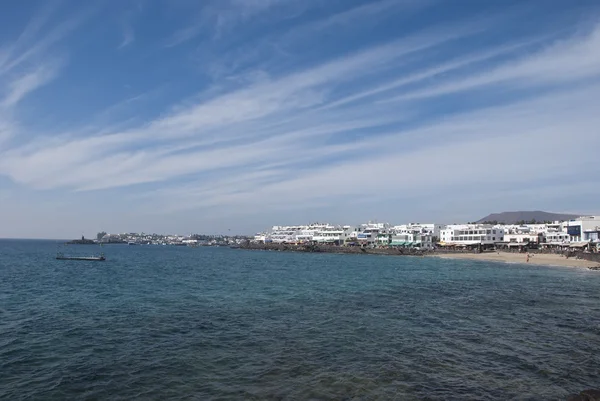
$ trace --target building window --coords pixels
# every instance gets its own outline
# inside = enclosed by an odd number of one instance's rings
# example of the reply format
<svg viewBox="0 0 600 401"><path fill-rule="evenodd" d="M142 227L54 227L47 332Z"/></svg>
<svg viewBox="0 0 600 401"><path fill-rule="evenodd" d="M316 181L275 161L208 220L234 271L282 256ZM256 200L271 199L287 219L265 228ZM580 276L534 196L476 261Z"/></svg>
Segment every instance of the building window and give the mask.
<svg viewBox="0 0 600 401"><path fill-rule="evenodd" d="M492 240L495 241L495 237L493 237Z"/></svg>
<svg viewBox="0 0 600 401"><path fill-rule="evenodd" d="M493 230L493 234L496 234L496 230Z"/></svg>

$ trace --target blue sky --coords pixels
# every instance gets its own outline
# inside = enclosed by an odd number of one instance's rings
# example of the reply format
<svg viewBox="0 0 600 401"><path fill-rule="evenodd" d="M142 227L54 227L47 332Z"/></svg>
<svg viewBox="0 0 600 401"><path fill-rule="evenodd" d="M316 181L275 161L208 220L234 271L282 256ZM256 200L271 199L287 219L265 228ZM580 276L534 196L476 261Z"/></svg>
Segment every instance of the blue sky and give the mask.
<svg viewBox="0 0 600 401"><path fill-rule="evenodd" d="M86 2L66 1L3 2L0 15L0 237L69 238L98 232L223 232L252 233L272 225L320 221L351 224L372 220L395 222L423 221L446 223L473 220L495 211L537 209L560 212L600 213L600 5L597 1L287 0L150 0Z"/></svg>

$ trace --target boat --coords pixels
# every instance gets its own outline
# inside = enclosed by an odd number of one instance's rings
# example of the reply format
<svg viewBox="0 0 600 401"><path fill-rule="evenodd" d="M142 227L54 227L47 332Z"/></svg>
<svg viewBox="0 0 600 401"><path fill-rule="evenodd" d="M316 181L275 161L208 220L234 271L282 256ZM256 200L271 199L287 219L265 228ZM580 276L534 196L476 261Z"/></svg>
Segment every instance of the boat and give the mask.
<svg viewBox="0 0 600 401"><path fill-rule="evenodd" d="M94 261L105 261L106 258L103 253L98 256L65 256L65 255L61 253L57 253L56 259L59 260L73 260Z"/></svg>

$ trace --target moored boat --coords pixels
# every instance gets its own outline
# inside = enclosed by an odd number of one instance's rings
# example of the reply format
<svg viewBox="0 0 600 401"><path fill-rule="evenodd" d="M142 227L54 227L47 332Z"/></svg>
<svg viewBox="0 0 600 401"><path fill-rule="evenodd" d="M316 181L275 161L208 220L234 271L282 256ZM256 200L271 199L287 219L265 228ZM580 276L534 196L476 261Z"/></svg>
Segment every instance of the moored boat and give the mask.
<svg viewBox="0 0 600 401"><path fill-rule="evenodd" d="M58 253L56 257L57 260L73 260L94 261L104 261L107 259L106 258L103 253L98 256L67 256L61 253Z"/></svg>

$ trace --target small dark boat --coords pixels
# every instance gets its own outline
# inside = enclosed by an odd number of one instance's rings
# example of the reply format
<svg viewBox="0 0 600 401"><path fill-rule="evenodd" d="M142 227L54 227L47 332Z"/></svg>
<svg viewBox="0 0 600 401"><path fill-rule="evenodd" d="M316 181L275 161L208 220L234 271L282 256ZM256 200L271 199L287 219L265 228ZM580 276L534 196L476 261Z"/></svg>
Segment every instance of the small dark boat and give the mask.
<svg viewBox="0 0 600 401"><path fill-rule="evenodd" d="M94 261L105 261L106 259L104 255L102 254L99 256L66 256L61 253L58 253L56 257L57 260L73 260Z"/></svg>

